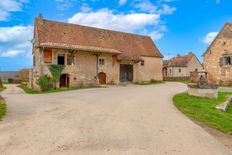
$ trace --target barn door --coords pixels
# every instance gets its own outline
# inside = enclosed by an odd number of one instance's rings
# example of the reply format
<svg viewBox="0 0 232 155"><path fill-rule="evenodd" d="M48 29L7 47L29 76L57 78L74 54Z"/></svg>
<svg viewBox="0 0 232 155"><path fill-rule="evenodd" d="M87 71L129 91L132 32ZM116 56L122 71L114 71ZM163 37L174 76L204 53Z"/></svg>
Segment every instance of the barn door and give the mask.
<svg viewBox="0 0 232 155"><path fill-rule="evenodd" d="M133 65L123 64L121 64L120 67L120 82L133 82Z"/></svg>

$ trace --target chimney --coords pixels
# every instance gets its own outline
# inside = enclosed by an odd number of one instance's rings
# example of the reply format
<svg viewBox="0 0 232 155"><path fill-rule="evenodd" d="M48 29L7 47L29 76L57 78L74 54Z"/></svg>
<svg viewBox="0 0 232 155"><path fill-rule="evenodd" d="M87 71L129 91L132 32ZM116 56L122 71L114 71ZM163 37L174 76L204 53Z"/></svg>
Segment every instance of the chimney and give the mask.
<svg viewBox="0 0 232 155"><path fill-rule="evenodd" d="M177 54L176 57L180 57L180 54Z"/></svg>
<svg viewBox="0 0 232 155"><path fill-rule="evenodd" d="M189 52L189 55L193 55L193 53L191 52Z"/></svg>
<svg viewBox="0 0 232 155"><path fill-rule="evenodd" d="M37 17L38 21L38 24L43 25L43 18L42 14L39 14L38 19Z"/></svg>

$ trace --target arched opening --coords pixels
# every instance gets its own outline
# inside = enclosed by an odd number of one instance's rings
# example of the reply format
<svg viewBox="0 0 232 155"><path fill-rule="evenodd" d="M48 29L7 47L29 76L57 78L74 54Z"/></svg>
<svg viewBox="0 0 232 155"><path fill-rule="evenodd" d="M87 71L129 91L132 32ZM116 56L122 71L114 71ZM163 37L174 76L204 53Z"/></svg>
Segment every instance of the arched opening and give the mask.
<svg viewBox="0 0 232 155"><path fill-rule="evenodd" d="M100 72L99 74L98 72L99 84L106 84L106 74L104 72Z"/></svg>
<svg viewBox="0 0 232 155"><path fill-rule="evenodd" d="M60 88L65 87L69 87L69 76L70 78L69 74L62 74L60 77Z"/></svg>

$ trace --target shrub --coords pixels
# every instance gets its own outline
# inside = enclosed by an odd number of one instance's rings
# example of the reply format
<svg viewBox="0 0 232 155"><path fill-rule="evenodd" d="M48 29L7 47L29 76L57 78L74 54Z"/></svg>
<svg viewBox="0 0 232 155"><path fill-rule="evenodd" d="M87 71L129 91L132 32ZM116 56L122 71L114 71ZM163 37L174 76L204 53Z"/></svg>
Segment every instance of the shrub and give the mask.
<svg viewBox="0 0 232 155"><path fill-rule="evenodd" d="M41 87L41 91L45 91L49 90L53 88L53 83L51 81L51 77L47 75L42 75L42 77L41 75L37 81L37 84Z"/></svg>
<svg viewBox="0 0 232 155"><path fill-rule="evenodd" d="M14 79L13 78L9 78L8 81L8 83L12 84L13 82L14 84Z"/></svg>

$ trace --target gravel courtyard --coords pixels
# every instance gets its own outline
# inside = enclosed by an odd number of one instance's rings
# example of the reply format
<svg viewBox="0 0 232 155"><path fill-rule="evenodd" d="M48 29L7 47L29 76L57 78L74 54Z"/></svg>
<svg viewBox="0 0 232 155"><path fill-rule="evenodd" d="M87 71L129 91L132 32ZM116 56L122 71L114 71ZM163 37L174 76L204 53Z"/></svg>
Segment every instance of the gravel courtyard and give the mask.
<svg viewBox="0 0 232 155"><path fill-rule="evenodd" d="M28 95L14 85L8 85L6 90L1 95L6 98L8 106L8 112L3 121L0 121L0 150L1 154L11 155L18 154L22 155L27 154L33 155L36 154L40 155L51 154L57 155L61 154L86 155L161 155L165 154L202 155L228 155L232 154L227 148L199 126L197 125L176 109L172 103L172 95L188 90L186 85L181 83L165 83L156 85L119 87L90 89L86 89L59 93L34 95Z"/></svg>

